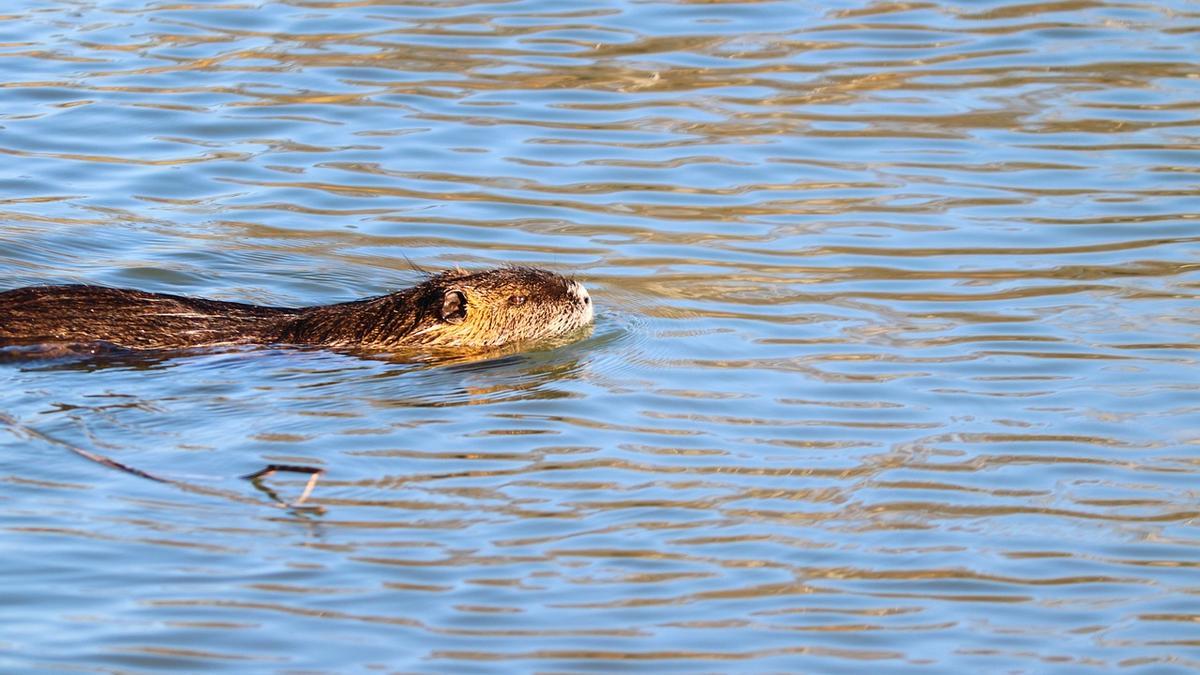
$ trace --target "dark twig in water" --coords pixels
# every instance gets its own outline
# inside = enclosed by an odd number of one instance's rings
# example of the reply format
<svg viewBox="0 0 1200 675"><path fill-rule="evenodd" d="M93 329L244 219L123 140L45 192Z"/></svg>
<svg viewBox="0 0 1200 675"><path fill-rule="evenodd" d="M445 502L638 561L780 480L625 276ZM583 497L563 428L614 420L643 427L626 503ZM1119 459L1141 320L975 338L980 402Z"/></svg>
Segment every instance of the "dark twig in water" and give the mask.
<svg viewBox="0 0 1200 675"><path fill-rule="evenodd" d="M302 508L306 510L315 510L321 507L301 507L311 494L320 475L324 473L324 469L297 465L269 464L264 469L242 477L252 481L256 487L268 495L280 508ZM134 476L160 483L173 485L191 492L213 496L219 496L233 499L237 501L247 501L245 497L237 493L196 484L186 481L164 477L130 466L99 453L93 452L56 438L22 423L10 415L0 412L0 423L7 426L20 436L43 441L68 450L76 455L106 467L116 469ZM261 484L261 479L278 471L310 474L310 478L300 497L295 501L290 503L282 499L275 493Z"/></svg>
<svg viewBox="0 0 1200 675"><path fill-rule="evenodd" d="M285 503L274 491L262 484L261 479L278 472L306 473L310 475L309 479L301 495L293 502L286 505L291 508L300 508L311 494L320 477L324 473L324 469L300 465L270 464L264 468L253 473L241 477L250 481L258 488L279 503Z"/></svg>

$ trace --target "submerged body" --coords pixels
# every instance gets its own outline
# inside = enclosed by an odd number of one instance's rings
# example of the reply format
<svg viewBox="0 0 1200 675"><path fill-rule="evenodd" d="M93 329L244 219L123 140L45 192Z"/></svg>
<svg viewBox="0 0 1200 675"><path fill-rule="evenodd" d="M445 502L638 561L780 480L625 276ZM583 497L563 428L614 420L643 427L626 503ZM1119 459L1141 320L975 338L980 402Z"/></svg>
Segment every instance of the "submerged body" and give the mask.
<svg viewBox="0 0 1200 675"><path fill-rule="evenodd" d="M433 276L416 286L392 294L344 303L302 308L273 307L85 285L24 287L0 293L0 346L99 343L139 350L246 344L283 344L388 351L422 349L471 351L546 340L578 330L592 322L593 310L587 291L579 283L548 271L526 267L507 267L474 273L451 271Z"/></svg>

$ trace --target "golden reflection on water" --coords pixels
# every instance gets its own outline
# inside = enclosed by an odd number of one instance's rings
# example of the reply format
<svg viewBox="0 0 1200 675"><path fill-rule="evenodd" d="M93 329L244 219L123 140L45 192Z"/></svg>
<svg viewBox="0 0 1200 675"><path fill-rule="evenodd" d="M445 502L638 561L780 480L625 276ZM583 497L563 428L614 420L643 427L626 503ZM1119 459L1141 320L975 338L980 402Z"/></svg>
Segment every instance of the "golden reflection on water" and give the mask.
<svg viewBox="0 0 1200 675"><path fill-rule="evenodd" d="M1077 670L1087 666L1181 673L1200 667L1194 633L1197 408L1197 252L1195 7L1185 2L915 3L651 2L556 6L533 2L290 1L275 3L19 3L0 17L0 219L0 274L5 286L81 281L280 305L339 301L409 285L421 268L531 263L580 276L600 306L594 333L558 348L448 360L386 360L332 352L268 350L0 365L2 510L1 573L24 582L9 589L0 669L153 670L617 670ZM325 468L309 510L280 508L237 477L272 462ZM176 481L163 486L77 460L74 446ZM300 493L307 477L277 474L266 482L281 494Z"/></svg>

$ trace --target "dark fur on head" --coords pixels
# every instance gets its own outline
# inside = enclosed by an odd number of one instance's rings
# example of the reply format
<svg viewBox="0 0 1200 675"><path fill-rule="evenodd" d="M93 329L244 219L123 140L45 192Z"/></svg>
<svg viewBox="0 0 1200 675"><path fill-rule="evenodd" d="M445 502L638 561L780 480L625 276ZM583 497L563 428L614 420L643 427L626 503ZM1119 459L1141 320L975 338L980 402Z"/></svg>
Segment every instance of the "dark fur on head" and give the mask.
<svg viewBox="0 0 1200 675"><path fill-rule="evenodd" d="M546 339L579 329L592 321L593 312L588 294L579 283L542 269L512 266L472 273L456 269L431 276L416 286L392 294L344 303L304 308L271 307L93 286L50 286L21 288L0 293L0 345L106 342L132 349L159 349L230 344L288 344L369 349L379 351L423 349L479 350Z"/></svg>

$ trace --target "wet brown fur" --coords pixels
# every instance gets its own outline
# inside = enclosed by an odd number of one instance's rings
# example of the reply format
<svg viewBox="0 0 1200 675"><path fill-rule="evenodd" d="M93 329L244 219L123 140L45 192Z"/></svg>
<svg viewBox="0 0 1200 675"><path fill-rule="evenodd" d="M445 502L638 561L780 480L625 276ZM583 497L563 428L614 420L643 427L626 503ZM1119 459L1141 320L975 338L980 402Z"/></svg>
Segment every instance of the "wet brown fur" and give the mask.
<svg viewBox="0 0 1200 675"><path fill-rule="evenodd" d="M506 267L473 273L456 270L432 276L419 285L392 294L344 303L303 308L272 307L85 285L24 287L0 293L0 346L63 343L108 343L130 349L162 349L237 344L282 344L356 348L385 351L419 348L484 349L558 336L589 324L593 313L586 293L578 283L548 271L526 267Z"/></svg>

